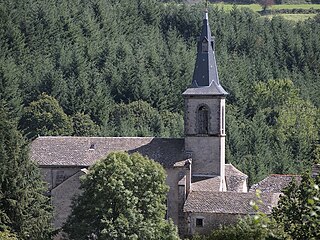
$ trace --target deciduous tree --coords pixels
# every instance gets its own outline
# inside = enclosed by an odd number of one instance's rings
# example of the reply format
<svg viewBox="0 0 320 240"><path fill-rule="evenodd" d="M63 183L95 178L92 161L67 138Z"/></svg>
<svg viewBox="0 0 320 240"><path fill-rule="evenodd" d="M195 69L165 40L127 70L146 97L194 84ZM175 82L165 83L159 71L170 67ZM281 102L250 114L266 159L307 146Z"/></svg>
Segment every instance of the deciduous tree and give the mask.
<svg viewBox="0 0 320 240"><path fill-rule="evenodd" d="M88 173L82 180L81 188L84 192L74 201L72 213L64 227L64 229L69 235L71 239L81 240L88 239L89 236L94 236L98 239L108 239L112 240L123 239L149 239L170 240L178 239L176 230L172 223L164 219L166 210L165 201L168 188L165 182L165 173L163 168L159 164L136 153L131 155L121 152L109 154L106 158L102 159L90 168Z"/></svg>
<svg viewBox="0 0 320 240"><path fill-rule="evenodd" d="M72 117L73 131L73 135L78 136L97 136L99 132L99 128L91 119L89 115L82 113L77 113Z"/></svg>
<svg viewBox="0 0 320 240"><path fill-rule="evenodd" d="M63 111L58 102L52 97L46 94L42 94L37 101L31 102L29 106L25 108L25 110L21 120L21 127L29 138L32 138L38 135L46 136L51 135L70 135L72 132L72 126L71 121L67 115Z"/></svg>
<svg viewBox="0 0 320 240"><path fill-rule="evenodd" d="M277 207L273 211L273 215L277 222L283 226L285 231L294 239L298 240L311 239L320 239L320 192L319 188L320 184L320 176L313 178L309 175L306 174L302 176L301 184L293 182L285 189L284 194L281 198Z"/></svg>

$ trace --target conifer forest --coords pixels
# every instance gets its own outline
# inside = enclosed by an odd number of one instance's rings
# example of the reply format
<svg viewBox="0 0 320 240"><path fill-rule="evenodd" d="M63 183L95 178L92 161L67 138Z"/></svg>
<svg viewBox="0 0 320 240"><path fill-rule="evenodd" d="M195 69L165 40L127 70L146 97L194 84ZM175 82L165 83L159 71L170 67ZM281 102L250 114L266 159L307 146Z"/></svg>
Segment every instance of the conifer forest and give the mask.
<svg viewBox="0 0 320 240"><path fill-rule="evenodd" d="M203 4L189 5L151 0L9 0L1 0L0 7L0 97L2 115L14 122L21 133L30 141L39 135L108 136L136 136L183 137L183 113L184 105L182 93L191 83L196 53L196 40L201 31ZM260 180L270 173L300 173L320 159L320 15L304 21L294 22L278 17L266 18L248 9L235 7L230 12L209 4L209 15L212 34L215 38L215 51L221 84L228 91L226 115L227 133L226 159L248 175L251 184Z"/></svg>

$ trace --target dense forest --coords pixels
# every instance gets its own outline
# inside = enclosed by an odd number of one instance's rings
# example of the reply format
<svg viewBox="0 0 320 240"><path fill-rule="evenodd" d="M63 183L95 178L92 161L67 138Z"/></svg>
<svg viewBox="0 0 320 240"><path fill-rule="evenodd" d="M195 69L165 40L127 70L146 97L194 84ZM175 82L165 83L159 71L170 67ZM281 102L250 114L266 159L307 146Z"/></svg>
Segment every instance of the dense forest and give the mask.
<svg viewBox="0 0 320 240"><path fill-rule="evenodd" d="M113 136L148 136L183 137L183 100L181 94L191 83L196 51L196 39L200 31L203 9L203 5L188 5L149 0L45 0L14 0L6 1L2 0L0 6L0 98L10 110L10 118L18 122L19 128L27 138L32 139L38 135ZM210 4L209 14L212 33L215 37L216 55L221 83L229 93L227 100L227 161L232 163L249 175L251 182L255 182L269 173L296 173L309 167L319 154L320 114L320 16L301 22L294 23L278 17L265 18L247 9L234 7L229 13Z"/></svg>

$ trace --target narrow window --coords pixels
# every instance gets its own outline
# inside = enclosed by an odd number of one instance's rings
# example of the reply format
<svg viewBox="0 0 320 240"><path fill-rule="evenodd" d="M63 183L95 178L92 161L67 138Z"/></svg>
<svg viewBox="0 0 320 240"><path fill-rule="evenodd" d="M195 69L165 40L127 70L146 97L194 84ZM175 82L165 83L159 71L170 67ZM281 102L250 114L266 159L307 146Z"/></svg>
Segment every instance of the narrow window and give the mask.
<svg viewBox="0 0 320 240"><path fill-rule="evenodd" d="M225 134L225 109L223 105L221 108L221 134Z"/></svg>
<svg viewBox="0 0 320 240"><path fill-rule="evenodd" d="M201 134L208 134L208 122L209 124L208 117L209 117L208 110L206 106L201 106L198 110L198 133Z"/></svg>
<svg viewBox="0 0 320 240"><path fill-rule="evenodd" d="M203 39L202 44L202 52L208 52L208 43L207 39Z"/></svg>
<svg viewBox="0 0 320 240"><path fill-rule="evenodd" d="M60 184L65 180L65 176L64 171L60 170L59 169L56 173L56 179L55 186L59 185Z"/></svg>
<svg viewBox="0 0 320 240"><path fill-rule="evenodd" d="M203 218L196 218L196 227L203 227Z"/></svg>

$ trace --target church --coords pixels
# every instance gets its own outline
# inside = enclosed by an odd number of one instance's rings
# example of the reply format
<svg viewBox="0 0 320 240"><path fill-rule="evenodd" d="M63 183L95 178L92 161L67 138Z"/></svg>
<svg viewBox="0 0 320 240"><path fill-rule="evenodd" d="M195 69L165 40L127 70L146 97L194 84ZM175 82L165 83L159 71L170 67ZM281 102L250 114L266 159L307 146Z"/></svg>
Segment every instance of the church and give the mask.
<svg viewBox="0 0 320 240"><path fill-rule="evenodd" d="M249 190L247 184L247 175L240 171L231 164L226 164L225 153L225 102L228 94L220 84L215 56L215 43L210 30L207 11L204 11L202 30L197 45L197 54L193 77L190 87L183 92L184 102L184 138L125 137L89 137L49 136L36 138L31 145L31 158L38 163L44 178L49 187L48 193L51 197L54 208L54 226L57 230L63 225L71 211L71 199L80 193L79 188L80 184L79 177L87 173L87 169L98 160L115 151L138 152L161 164L165 168L167 175L166 181L170 188L167 198L167 217L172 219L177 226L181 236L185 236L210 232L215 227L236 222L239 217L255 214L250 203L257 199L254 190L259 188L262 192L261 197L263 203L260 207L260 211L267 213L271 212L272 207L276 205L282 188L287 185L294 176L282 175L273 175L264 180L263 184L256 184L253 189Z"/></svg>

